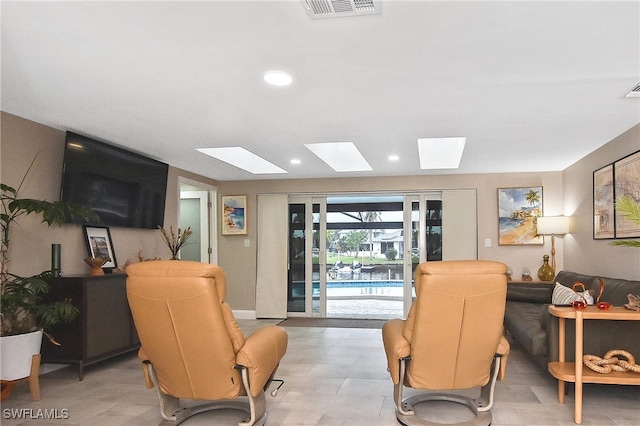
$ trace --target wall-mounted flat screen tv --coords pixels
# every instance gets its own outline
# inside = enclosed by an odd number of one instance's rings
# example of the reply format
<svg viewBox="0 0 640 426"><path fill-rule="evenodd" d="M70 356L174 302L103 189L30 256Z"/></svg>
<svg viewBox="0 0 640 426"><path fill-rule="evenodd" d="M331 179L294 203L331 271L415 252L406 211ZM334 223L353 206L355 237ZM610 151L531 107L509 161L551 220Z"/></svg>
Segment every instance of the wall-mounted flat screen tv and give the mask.
<svg viewBox="0 0 640 426"><path fill-rule="evenodd" d="M168 171L168 164L71 132L67 132L61 190L61 201L77 204L91 208L100 219L99 223L107 226L154 229L163 225Z"/></svg>

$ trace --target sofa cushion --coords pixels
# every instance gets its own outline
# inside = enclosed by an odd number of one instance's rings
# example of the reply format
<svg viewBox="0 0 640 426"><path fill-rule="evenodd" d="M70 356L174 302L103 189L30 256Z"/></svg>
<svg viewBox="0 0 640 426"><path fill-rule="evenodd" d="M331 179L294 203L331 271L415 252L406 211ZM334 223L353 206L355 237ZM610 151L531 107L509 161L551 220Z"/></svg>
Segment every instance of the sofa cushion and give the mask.
<svg viewBox="0 0 640 426"><path fill-rule="evenodd" d="M560 271L556 276L555 281L571 289L574 283L579 282L583 283L586 290L593 290L596 297L599 291L599 282L595 276L581 274L573 272L565 271Z"/></svg>
<svg viewBox="0 0 640 426"><path fill-rule="evenodd" d="M539 317L540 325L542 329L546 329L547 325L548 318L549 312L548 313L549 305L550 304L543 304L540 308Z"/></svg>
<svg viewBox="0 0 640 426"><path fill-rule="evenodd" d="M627 293L640 295L640 281L633 281L622 279L603 277L605 288L601 300L612 304L616 306L621 306L628 303ZM574 282L582 282L587 290L592 290L593 297L597 299L600 289L600 282L597 276L590 276L567 271L560 271L556 277L556 281L565 286L571 288Z"/></svg>
<svg viewBox="0 0 640 426"><path fill-rule="evenodd" d="M515 283L507 285L507 300L512 301L519 301L533 303L551 303L551 300L553 285L548 284L530 283Z"/></svg>
<svg viewBox="0 0 640 426"><path fill-rule="evenodd" d="M569 305L576 300L584 298L584 299L588 304L593 305L594 301L593 297L588 291L583 293L582 292L578 293L575 291L559 283L556 283L552 295L552 304L557 305Z"/></svg>
<svg viewBox="0 0 640 426"><path fill-rule="evenodd" d="M505 326L509 331L531 355L546 355L547 351L547 346L546 331L541 327L540 318L540 304L529 303L516 301L506 301Z"/></svg>
<svg viewBox="0 0 640 426"><path fill-rule="evenodd" d="M608 302L617 306L621 306L628 303L628 294L640 295L640 281L632 281L621 279L615 279L603 277L603 279L605 286L601 301ZM599 291L599 288L595 294L596 298Z"/></svg>

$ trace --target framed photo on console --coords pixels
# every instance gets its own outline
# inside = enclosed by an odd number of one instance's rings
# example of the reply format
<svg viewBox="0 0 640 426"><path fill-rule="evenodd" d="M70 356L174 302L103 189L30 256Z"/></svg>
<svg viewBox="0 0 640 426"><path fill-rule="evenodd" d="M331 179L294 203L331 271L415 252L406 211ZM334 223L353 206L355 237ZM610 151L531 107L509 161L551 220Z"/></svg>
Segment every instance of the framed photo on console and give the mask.
<svg viewBox="0 0 640 426"><path fill-rule="evenodd" d="M110 270L117 267L117 264L115 254L112 243L109 227L92 225L83 225L83 230L85 237L89 254L92 258L101 257L108 257L110 260L104 264L102 268Z"/></svg>

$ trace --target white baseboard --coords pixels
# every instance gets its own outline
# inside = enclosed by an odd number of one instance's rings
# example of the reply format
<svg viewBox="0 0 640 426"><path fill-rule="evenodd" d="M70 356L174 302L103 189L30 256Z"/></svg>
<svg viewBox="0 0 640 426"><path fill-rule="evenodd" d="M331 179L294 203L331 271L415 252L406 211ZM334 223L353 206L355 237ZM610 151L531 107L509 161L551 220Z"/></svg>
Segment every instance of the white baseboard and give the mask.
<svg viewBox="0 0 640 426"><path fill-rule="evenodd" d="M232 310L233 314L236 319L256 319L256 315L255 310Z"/></svg>

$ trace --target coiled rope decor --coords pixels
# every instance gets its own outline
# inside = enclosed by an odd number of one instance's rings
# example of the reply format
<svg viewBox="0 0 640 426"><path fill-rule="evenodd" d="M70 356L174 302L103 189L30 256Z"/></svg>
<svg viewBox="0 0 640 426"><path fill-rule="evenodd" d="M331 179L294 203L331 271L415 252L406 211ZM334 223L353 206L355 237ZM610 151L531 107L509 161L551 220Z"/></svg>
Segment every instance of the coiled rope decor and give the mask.
<svg viewBox="0 0 640 426"><path fill-rule="evenodd" d="M640 365L635 363L635 358L629 352L622 350L611 350L605 354L604 358L601 358L595 355L584 355L583 360L584 364L591 369L596 372L604 374L614 371L623 372L632 371L636 373L640 373ZM616 356L621 356L627 359L621 359Z"/></svg>

